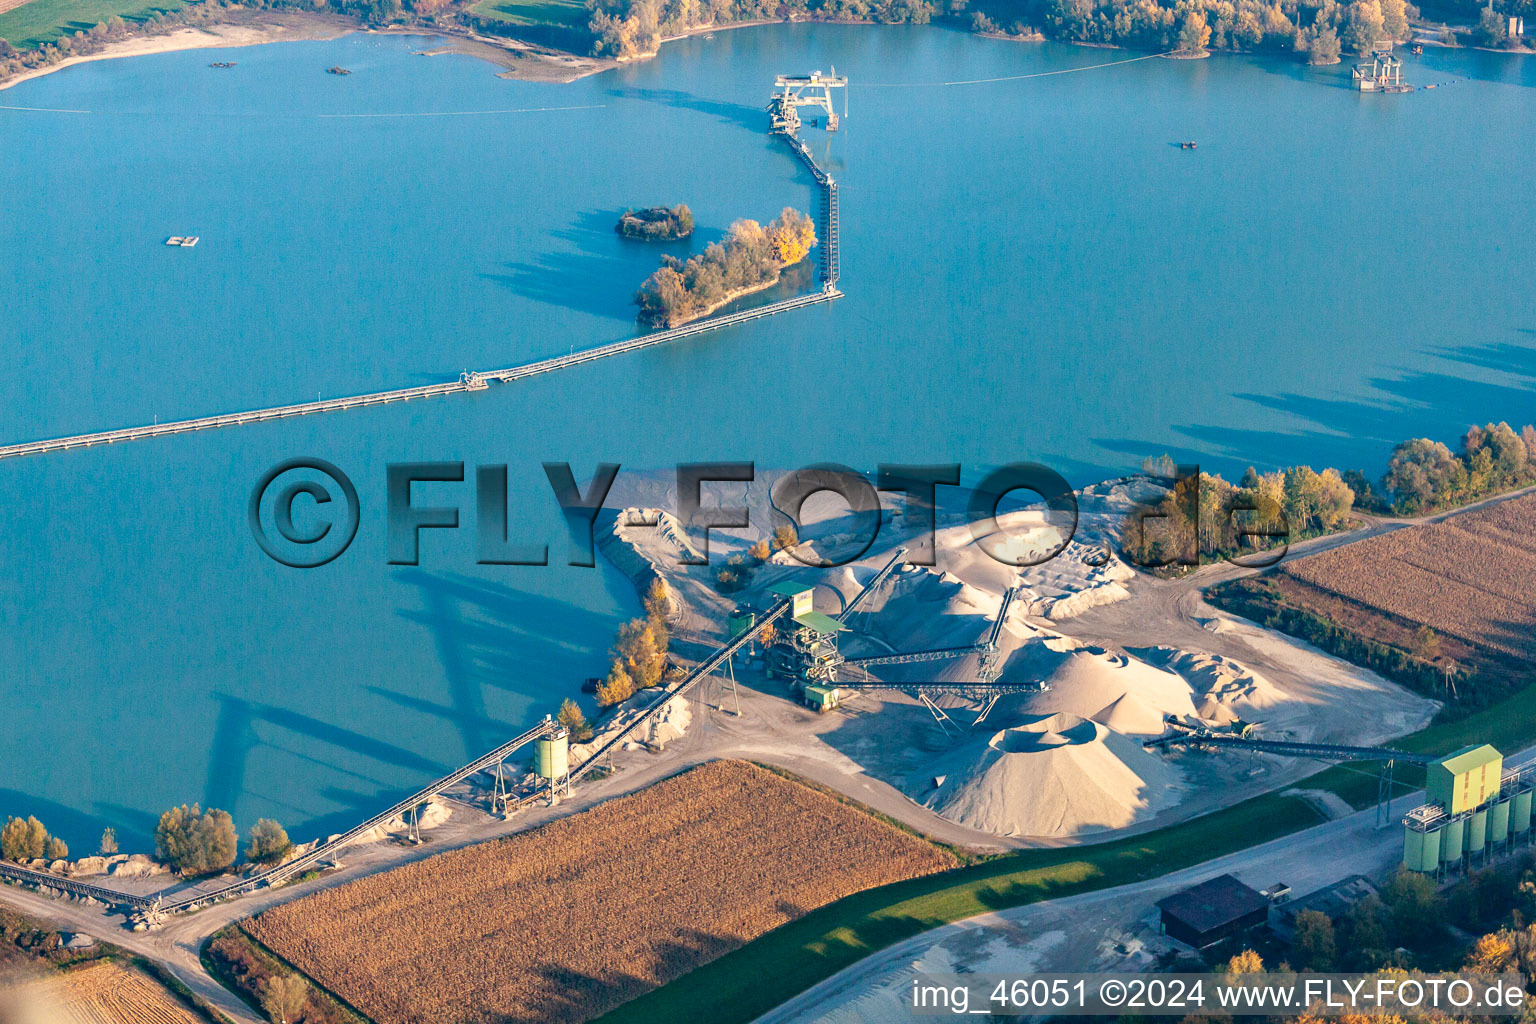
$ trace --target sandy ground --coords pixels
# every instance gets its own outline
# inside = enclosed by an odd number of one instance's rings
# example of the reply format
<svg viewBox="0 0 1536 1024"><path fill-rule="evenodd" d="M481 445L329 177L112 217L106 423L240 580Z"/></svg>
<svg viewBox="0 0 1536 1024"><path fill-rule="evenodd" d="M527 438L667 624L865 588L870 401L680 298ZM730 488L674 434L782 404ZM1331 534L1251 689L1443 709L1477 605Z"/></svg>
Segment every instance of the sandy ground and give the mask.
<svg viewBox="0 0 1536 1024"><path fill-rule="evenodd" d="M1191 726L1226 727L1239 720L1267 737L1370 745L1414 730L1429 722L1438 706L1375 675L1204 605L1197 590L1224 566L1175 582L1148 577L1106 556L1130 508L1158 495L1147 482L1128 478L1079 491L1076 533L1059 518L1027 509L1009 512L991 533L941 518L931 567L905 565L860 604L839 644L846 657L972 646L985 636L1009 586L1020 594L1001 633L1001 681L1045 689L1005 696L989 708L980 700L951 694L934 698L946 717L941 721L910 694L915 683L975 681L981 666L977 655L867 670L873 677L907 685L907 691L861 691L850 703L786 742L801 756L817 756L824 745L908 802L889 811L910 820L916 808L938 813L972 844L1051 845L1156 828L1298 780L1318 767L1307 760L1144 750L1141 743L1165 733L1167 716ZM658 572L678 592L684 630L719 637L722 619L738 601L763 603L763 588L785 579L814 585L817 608L836 615L912 537L898 512L858 563L834 569L807 569L782 551L757 571L743 594L719 595L711 574L775 525L768 480L720 486L705 502L751 508L751 529L710 534L711 568L684 566L682 556L700 554L702 535L685 536L676 518L655 509L677 508L670 480L639 481L630 497L647 502L620 515L604 551L638 582ZM815 496L802 508L801 555L839 553L860 533L841 498ZM998 559L1058 552L1051 560L1021 569ZM841 678L868 677L850 665ZM655 520L655 528L627 524Z"/></svg>
<svg viewBox="0 0 1536 1024"><path fill-rule="evenodd" d="M97 53L69 58L50 66L27 70L0 83L0 90L81 63L192 49L238 47L272 42L311 39L334 39L355 30L355 23L339 17L293 13L265 13L254 16L231 11L231 20L217 25L178 28L162 34L136 36L109 44Z"/></svg>
<svg viewBox="0 0 1536 1024"><path fill-rule="evenodd" d="M140 35L110 44L95 54L68 58L54 65L28 70L0 82L0 90L80 63L194 49L241 47L276 42L332 39L362 30L355 21L342 16L270 11L227 11L218 24L178 28L162 34ZM613 61L567 54L506 39L473 35L462 37L445 37L445 45L423 52L427 55L461 54L479 58L504 69L502 76L534 81L566 82L613 67ZM422 29L389 30L381 34L438 36L442 34ZM0 10L4 10L5 0L0 0Z"/></svg>

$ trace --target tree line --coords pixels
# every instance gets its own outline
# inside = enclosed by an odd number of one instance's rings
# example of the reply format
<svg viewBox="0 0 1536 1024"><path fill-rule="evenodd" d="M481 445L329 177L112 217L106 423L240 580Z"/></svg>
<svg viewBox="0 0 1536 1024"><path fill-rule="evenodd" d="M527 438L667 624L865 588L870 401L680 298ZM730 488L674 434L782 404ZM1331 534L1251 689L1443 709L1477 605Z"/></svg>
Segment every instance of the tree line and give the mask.
<svg viewBox="0 0 1536 1024"><path fill-rule="evenodd" d="M1362 470L1313 469L1304 465L1262 474L1250 466L1236 487L1216 474L1182 475L1167 455L1143 462L1142 473L1170 484L1170 489L1152 509L1132 512L1122 526L1122 552L1129 561L1145 567L1212 562L1336 531L1347 526L1352 510L1410 516L1434 513L1536 483L1536 426L1526 425L1518 432L1504 422L1468 428L1457 451L1429 438L1409 439L1394 447L1384 474L1373 484Z"/></svg>
<svg viewBox="0 0 1536 1024"><path fill-rule="evenodd" d="M796 20L811 18L822 20L873 21L888 24L927 24L935 13L934 5L923 0L724 0L587 0L594 55L626 58L655 52L662 39L709 27L747 21Z"/></svg>
<svg viewBox="0 0 1536 1024"><path fill-rule="evenodd" d="M1493 975L1518 972L1528 979L1536 968L1536 865L1531 853L1523 853L1509 861L1471 873L1443 893L1433 878L1400 867L1376 893L1367 895L1335 916L1314 909L1296 912L1288 962L1277 965L1276 972L1457 972ZM1265 973L1264 961L1252 949L1244 949L1225 963L1226 973L1235 975ZM1402 1024L1404 1018L1386 1009L1381 1015L1359 1016L1360 1021L1375 1024ZM1282 1019L1294 1022L1348 1021L1350 1017L1293 1015ZM1210 1021L1208 1017L1184 1018L1184 1024ZM1283 1018L1253 1018L1256 1024ZM1431 1013L1430 1019L1456 1019Z"/></svg>
<svg viewBox="0 0 1536 1024"><path fill-rule="evenodd" d="M750 219L733 222L724 241L710 244L704 251L683 261L672 255L662 256L663 265L645 281L635 296L641 319L656 325L673 326L699 317L742 292L776 281L782 269L802 261L816 242L814 224L807 215L789 207L765 227Z"/></svg>
<svg viewBox="0 0 1536 1024"><path fill-rule="evenodd" d="M1408 21L1419 12L1403 0L1180 0L1167 4L1152 0L976 0L818 0L793 0L772 4L759 0L587 0L594 54L626 58L654 52L663 39L716 25L759 20L812 20L926 24L935 17L968 25L973 31L1116 45L1155 51L1250 50L1295 51L1318 63L1335 63L1343 49L1366 54L1378 40L1404 41L1412 37ZM1511 10L1536 0L1502 0Z"/></svg>
<svg viewBox="0 0 1536 1024"><path fill-rule="evenodd" d="M155 831L156 857L183 876L192 877L224 871L235 863L238 853L238 836L231 815L217 808L204 811L195 803L172 808L161 815ZM69 857L69 846L59 837L51 836L41 821L31 815L25 819L13 816L0 831L0 858L17 862L41 859L60 860ZM254 824L248 834L246 860L255 864L272 864L283 860L294 848L281 824L265 817ZM113 856L120 852L114 828L104 829L97 852L101 856Z"/></svg>
<svg viewBox="0 0 1536 1024"><path fill-rule="evenodd" d="M1393 511L1405 515L1422 515L1472 502L1496 494L1536 483L1536 426L1526 425L1518 433L1505 422L1469 427L1455 453L1444 444L1423 437L1403 442L1394 449L1378 494L1367 489L1362 504L1372 511Z"/></svg>

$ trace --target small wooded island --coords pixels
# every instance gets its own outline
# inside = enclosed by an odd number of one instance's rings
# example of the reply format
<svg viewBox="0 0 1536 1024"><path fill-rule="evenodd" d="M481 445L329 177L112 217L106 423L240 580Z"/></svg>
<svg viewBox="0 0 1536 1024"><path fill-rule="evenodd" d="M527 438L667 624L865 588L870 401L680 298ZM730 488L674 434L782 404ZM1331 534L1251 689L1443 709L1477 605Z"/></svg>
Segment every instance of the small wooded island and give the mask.
<svg viewBox="0 0 1536 1024"><path fill-rule="evenodd" d="M779 281L782 270L803 260L816 243L814 223L808 215L788 207L765 227L750 219L733 222L724 241L710 244L703 252L684 261L669 255L662 258L664 264L647 279L636 294L640 321L656 327L674 327L700 318L741 296L770 287Z"/></svg>
<svg viewBox="0 0 1536 1024"><path fill-rule="evenodd" d="M692 234L694 227L693 215L687 205L681 204L671 208L655 207L638 210L625 210L615 229L627 237L645 240L673 240L685 238Z"/></svg>

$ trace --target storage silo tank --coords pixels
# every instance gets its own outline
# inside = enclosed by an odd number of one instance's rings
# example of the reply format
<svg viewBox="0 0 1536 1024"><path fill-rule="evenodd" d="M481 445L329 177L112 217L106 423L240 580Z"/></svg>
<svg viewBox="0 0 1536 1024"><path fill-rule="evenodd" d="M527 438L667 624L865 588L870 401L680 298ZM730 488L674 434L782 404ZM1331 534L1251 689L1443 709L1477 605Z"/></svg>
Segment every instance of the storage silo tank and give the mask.
<svg viewBox="0 0 1536 1024"><path fill-rule="evenodd" d="M1404 845L1403 862L1404 866L1411 870L1420 870L1424 845L1424 835L1410 827L1404 826Z"/></svg>
<svg viewBox="0 0 1536 1024"><path fill-rule="evenodd" d="M535 747L535 773L546 780L554 781L564 779L569 772L569 740L567 731L561 729L549 736L538 738Z"/></svg>
<svg viewBox="0 0 1536 1024"><path fill-rule="evenodd" d="M1440 848L1440 830L1422 831L1405 826L1404 865L1411 870L1428 873L1433 873L1438 868Z"/></svg>
<svg viewBox="0 0 1536 1024"><path fill-rule="evenodd" d="M1517 835L1527 832L1531 828L1532 790L1526 789L1517 792L1512 799L1511 820L1510 826L1512 832Z"/></svg>
<svg viewBox="0 0 1536 1024"><path fill-rule="evenodd" d="M1437 828L1424 834L1422 857L1420 871L1432 873L1438 869L1442 842L1442 829Z"/></svg>
<svg viewBox="0 0 1536 1024"><path fill-rule="evenodd" d="M1479 853L1484 849L1486 837L1487 817L1487 808L1479 808L1473 812L1467 822L1466 835L1466 848L1468 852L1474 854Z"/></svg>
<svg viewBox="0 0 1536 1024"><path fill-rule="evenodd" d="M1504 842L1509 834L1509 829L1511 802L1508 798L1497 801L1490 809L1487 836L1487 842L1491 844L1499 844Z"/></svg>
<svg viewBox="0 0 1536 1024"><path fill-rule="evenodd" d="M1465 836L1465 819L1456 818L1449 822L1442 831L1441 840L1440 862L1444 865L1454 865L1460 862L1462 855Z"/></svg>

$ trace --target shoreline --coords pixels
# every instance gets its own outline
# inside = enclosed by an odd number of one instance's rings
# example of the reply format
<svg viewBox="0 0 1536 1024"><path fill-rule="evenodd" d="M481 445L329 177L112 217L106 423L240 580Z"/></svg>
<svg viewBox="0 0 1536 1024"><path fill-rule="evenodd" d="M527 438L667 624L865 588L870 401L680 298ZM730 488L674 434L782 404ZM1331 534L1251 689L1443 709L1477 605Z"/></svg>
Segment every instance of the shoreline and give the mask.
<svg viewBox="0 0 1536 1024"><path fill-rule="evenodd" d="M766 290L779 284L782 278L783 269L772 279L759 284L732 292L718 302L684 319L673 322L668 318L662 321L651 321L645 325L649 327L668 330L683 326L704 319L734 301Z"/></svg>
<svg viewBox="0 0 1536 1024"><path fill-rule="evenodd" d="M716 32L765 26L802 24L879 25L870 19L763 19L702 26L662 38L654 51L621 58L589 56L538 46L513 38L424 26L395 26L374 29L344 15L242 9L216 22L198 26L182 26L166 32L138 35L107 45L100 52L67 58L49 66L29 69L0 82L0 91L82 63L189 50L229 48L308 40L325 41L356 33L434 37L446 40L444 45L418 52L425 56L455 54L473 57L502 68L499 78L565 84L627 64L655 59L666 44ZM978 37L1017 42L1052 42L1038 31L1024 36L1001 32L967 32ZM1525 56L1536 55L1536 48L1502 49L1466 45L1453 48ZM1053 40L1068 45L1133 52L1133 48L1114 43ZM1202 59L1218 52L1240 54L1247 51L1206 51L1202 53L1169 55L1173 59ZM1441 40L1415 37L1413 43L1448 48Z"/></svg>
<svg viewBox="0 0 1536 1024"><path fill-rule="evenodd" d="M0 91L72 66L91 62L190 50L242 47L275 42L335 39L359 30L351 20L340 16L311 14L306 12L263 12L259 15L232 18L200 26L182 26L164 33L138 35L109 44L96 53L69 57L54 64L26 70L8 79L0 80Z"/></svg>
<svg viewBox="0 0 1536 1024"><path fill-rule="evenodd" d="M135 35L106 45L99 52L69 57L48 66L27 69L11 77L0 80L0 92L69 67L85 63L191 50L245 47L283 42L333 40L352 34L419 36L444 40L443 45L419 52L426 56L457 54L473 57L504 69L497 77L565 83L615 67L620 62L607 58L587 57L471 32L461 34L423 26L400 26L374 30L344 15L242 9L203 25L174 27L168 31Z"/></svg>

